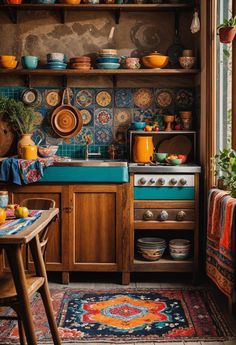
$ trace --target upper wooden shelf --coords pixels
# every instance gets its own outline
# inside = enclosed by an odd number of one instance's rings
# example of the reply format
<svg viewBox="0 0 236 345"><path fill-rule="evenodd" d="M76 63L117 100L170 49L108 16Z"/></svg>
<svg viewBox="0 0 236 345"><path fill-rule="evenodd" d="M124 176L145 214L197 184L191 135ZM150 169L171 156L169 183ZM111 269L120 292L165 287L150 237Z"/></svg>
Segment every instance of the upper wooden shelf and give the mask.
<svg viewBox="0 0 236 345"><path fill-rule="evenodd" d="M169 11L192 10L193 8L192 4L188 3L183 3L179 4L100 4L90 5L84 4L78 5L56 4L24 4L16 5L4 4L0 4L0 10L5 10L9 12L9 15L13 23L17 23L17 11L36 11L40 10L49 11L56 11L60 12L61 16L61 20L64 24L65 20L65 11L111 11L115 13L115 20L117 24L119 23L120 13L123 12L138 12Z"/></svg>

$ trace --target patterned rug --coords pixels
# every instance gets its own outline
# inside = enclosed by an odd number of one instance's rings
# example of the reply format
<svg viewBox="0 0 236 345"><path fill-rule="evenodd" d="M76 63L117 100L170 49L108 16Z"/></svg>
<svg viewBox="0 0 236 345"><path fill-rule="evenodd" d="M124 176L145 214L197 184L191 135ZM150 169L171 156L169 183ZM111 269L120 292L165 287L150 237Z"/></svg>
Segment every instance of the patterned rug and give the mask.
<svg viewBox="0 0 236 345"><path fill-rule="evenodd" d="M70 343L97 343L118 342L122 343L137 342L172 342L184 340L193 341L221 341L233 339L233 335L216 305L209 290L192 288L180 289L160 289L96 290L79 290L67 288L52 289L51 294L61 337L63 344ZM52 342L41 300L37 294L32 302L33 311L39 344L51 344ZM16 344L18 340L18 330L16 324L12 321L1 321L0 326L0 344Z"/></svg>

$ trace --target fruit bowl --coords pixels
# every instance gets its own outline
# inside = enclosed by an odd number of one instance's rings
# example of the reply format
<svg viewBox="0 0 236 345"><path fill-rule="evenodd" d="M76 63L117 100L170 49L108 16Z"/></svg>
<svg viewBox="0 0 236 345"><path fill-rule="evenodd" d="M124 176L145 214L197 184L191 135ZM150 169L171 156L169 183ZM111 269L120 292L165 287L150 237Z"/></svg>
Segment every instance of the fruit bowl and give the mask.
<svg viewBox="0 0 236 345"><path fill-rule="evenodd" d="M38 152L40 156L44 158L51 157L55 155L58 149L58 146L49 145L47 146L39 146L38 148Z"/></svg>
<svg viewBox="0 0 236 345"><path fill-rule="evenodd" d="M176 166L182 164L182 159L177 158L175 159L167 159L167 162L174 166Z"/></svg>
<svg viewBox="0 0 236 345"><path fill-rule="evenodd" d="M143 65L149 68L155 68L160 69L166 67L169 61L169 57L168 56L160 55L159 53L155 52L151 54L142 58Z"/></svg>

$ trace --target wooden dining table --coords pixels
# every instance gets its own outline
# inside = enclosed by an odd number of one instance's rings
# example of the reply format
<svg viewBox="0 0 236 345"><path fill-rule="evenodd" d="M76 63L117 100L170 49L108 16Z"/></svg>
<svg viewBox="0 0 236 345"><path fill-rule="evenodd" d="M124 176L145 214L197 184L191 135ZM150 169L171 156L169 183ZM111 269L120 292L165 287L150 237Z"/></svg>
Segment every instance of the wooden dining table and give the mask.
<svg viewBox="0 0 236 345"><path fill-rule="evenodd" d="M33 317L30 305L30 297L34 292L39 291L44 305L53 339L54 343L58 345L61 343L54 315L45 266L41 250L39 234L57 217L59 212L58 208L51 209L42 211L41 215L32 224L15 234L9 235L4 235L0 236L0 251L4 248L9 263L12 279L12 295L15 294L19 302L22 313L22 320L28 345L33 345L37 344L37 340L34 328ZM22 250L27 244L29 245L31 252L35 268L35 274L27 274L23 263ZM9 284L2 284L0 287L0 296L4 296L4 292L7 292L9 296ZM2 274L4 282L4 271ZM8 291L3 291L5 287Z"/></svg>

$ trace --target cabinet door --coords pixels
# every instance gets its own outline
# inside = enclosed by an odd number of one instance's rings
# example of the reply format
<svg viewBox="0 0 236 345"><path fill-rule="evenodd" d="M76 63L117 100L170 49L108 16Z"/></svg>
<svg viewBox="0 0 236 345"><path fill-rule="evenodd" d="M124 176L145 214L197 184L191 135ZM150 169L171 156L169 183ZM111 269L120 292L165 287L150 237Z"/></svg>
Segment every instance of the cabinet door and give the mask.
<svg viewBox="0 0 236 345"><path fill-rule="evenodd" d="M51 223L49 238L46 253L46 267L48 271L59 271L66 270L66 265L68 268L68 256L64 254L68 251L67 247L68 243L68 216L65 210L68 203L68 188L63 186L55 185L34 185L35 186L12 187L10 195L11 199L10 199L12 203L20 204L23 199L30 198L49 198L55 200L57 209L59 207L59 216L56 221ZM30 269L32 262L30 256L27 256L27 265Z"/></svg>
<svg viewBox="0 0 236 345"><path fill-rule="evenodd" d="M70 252L70 270L97 271L115 271L120 270L122 262L121 243L121 238L122 228L121 224L122 206L122 185L75 185L70 187L70 198L73 209L73 217L70 218L71 241L72 245Z"/></svg>

